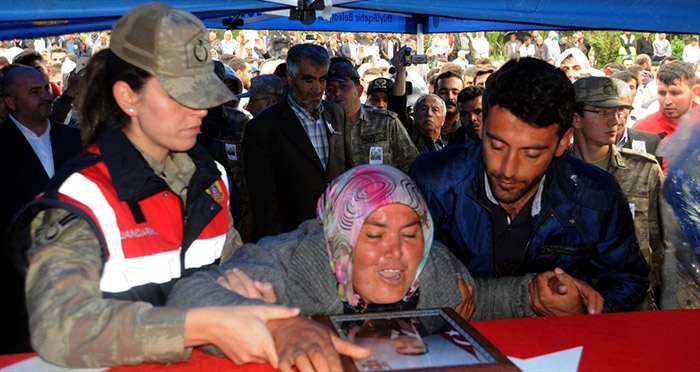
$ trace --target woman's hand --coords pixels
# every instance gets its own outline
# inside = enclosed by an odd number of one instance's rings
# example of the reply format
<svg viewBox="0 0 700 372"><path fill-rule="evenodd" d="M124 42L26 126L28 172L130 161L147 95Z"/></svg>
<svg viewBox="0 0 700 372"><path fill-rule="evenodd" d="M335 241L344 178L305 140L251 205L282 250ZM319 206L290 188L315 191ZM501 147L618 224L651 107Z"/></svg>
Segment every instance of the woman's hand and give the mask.
<svg viewBox="0 0 700 372"><path fill-rule="evenodd" d="M240 295L248 298L261 299L266 302L272 303L276 303L276 296L272 284L268 282L261 282L252 280L249 276L239 269L235 268L231 270L226 270L225 275L218 278L217 281L221 286Z"/></svg>
<svg viewBox="0 0 700 372"><path fill-rule="evenodd" d="M474 299L472 286L467 286L459 273L458 272L457 279L458 285L462 299L461 303L455 308L456 312L466 320L469 320L473 314L475 310L475 303Z"/></svg>

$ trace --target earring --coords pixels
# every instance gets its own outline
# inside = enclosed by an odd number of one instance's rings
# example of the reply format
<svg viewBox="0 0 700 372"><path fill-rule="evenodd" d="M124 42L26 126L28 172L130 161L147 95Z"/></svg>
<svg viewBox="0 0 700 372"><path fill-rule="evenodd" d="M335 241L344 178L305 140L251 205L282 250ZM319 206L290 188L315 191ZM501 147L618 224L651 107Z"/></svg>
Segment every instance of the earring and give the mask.
<svg viewBox="0 0 700 372"><path fill-rule="evenodd" d="M128 111L130 113L134 113L134 109L133 108L129 108Z"/></svg>

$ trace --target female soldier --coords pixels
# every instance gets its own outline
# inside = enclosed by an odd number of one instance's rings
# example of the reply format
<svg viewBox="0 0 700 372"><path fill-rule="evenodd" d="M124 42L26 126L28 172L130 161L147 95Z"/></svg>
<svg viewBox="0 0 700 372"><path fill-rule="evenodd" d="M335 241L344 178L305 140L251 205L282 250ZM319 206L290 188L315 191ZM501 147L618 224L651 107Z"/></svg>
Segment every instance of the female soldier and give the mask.
<svg viewBox="0 0 700 372"><path fill-rule="evenodd" d="M261 307L214 307L191 310L162 307L174 282L200 268L214 265L242 244L229 211L229 174L196 141L207 109L235 98L214 74L206 29L193 14L158 3L149 3L131 10L114 25L110 48L95 54L86 68L86 85L81 106L82 141L87 150L57 174L43 196L28 206L13 228L16 245L23 253L27 248L29 265L26 288L32 343L38 354L49 362L69 367L91 367L150 362L173 362L186 360L193 345L214 344L236 362L268 362L276 367L278 359L265 321L295 315L299 312L279 306L269 310Z"/></svg>

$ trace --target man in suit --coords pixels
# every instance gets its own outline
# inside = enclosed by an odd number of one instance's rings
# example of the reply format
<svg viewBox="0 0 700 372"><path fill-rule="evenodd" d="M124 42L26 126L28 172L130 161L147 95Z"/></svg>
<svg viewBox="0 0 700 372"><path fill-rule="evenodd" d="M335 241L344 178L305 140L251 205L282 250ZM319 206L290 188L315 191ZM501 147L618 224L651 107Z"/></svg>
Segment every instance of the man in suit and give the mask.
<svg viewBox="0 0 700 372"><path fill-rule="evenodd" d="M519 49L522 43L517 37L516 33L510 33L508 41L504 43L502 50L505 61L508 61L512 59L519 59Z"/></svg>
<svg viewBox="0 0 700 372"><path fill-rule="evenodd" d="M315 218L317 200L329 182L351 167L350 146L345 143L343 134L346 130L346 114L342 107L332 102L322 100L330 62L326 48L316 44L298 44L289 50L287 58L287 80L289 84L289 93L278 102L256 116L247 124L243 141L245 171L253 214L258 236L263 237L293 230L306 219Z"/></svg>
<svg viewBox="0 0 700 372"><path fill-rule="evenodd" d="M32 68L22 66L10 70L2 80L3 98L10 116L0 124L0 198L2 205L0 209L0 244L0 270L2 274L2 291L0 295L6 305L2 306L7 316L2 320L7 329L0 338L0 353L16 353L30 350L27 317L24 301L23 278L10 261L4 239L7 228L14 214L44 189L57 170L71 158L82 150L80 143L80 131L76 128L50 121L52 98L47 80L40 72Z"/></svg>

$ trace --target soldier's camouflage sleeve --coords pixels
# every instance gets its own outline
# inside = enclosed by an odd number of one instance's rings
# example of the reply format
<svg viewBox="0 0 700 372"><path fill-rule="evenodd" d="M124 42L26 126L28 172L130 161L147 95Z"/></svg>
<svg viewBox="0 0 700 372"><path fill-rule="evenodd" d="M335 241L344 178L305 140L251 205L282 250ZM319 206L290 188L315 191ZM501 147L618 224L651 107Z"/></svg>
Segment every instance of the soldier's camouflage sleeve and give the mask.
<svg viewBox="0 0 700 372"><path fill-rule="evenodd" d="M417 148L406 130L397 117L391 116L394 122L389 126L390 136L391 137L390 144L392 148L394 165L399 169L406 173L408 173L411 166L414 160L419 154Z"/></svg>
<svg viewBox="0 0 700 372"><path fill-rule="evenodd" d="M100 367L148 362L174 362L187 360L192 350L185 347L184 333L186 310L167 307L155 307L148 303L116 300L103 298L99 283L103 265L100 246L97 238L85 220L77 217L73 218L67 210L51 209L37 215L32 223L33 245L29 252L30 263L25 288L29 315L32 344L36 352L44 359L57 365L75 367Z"/></svg>

